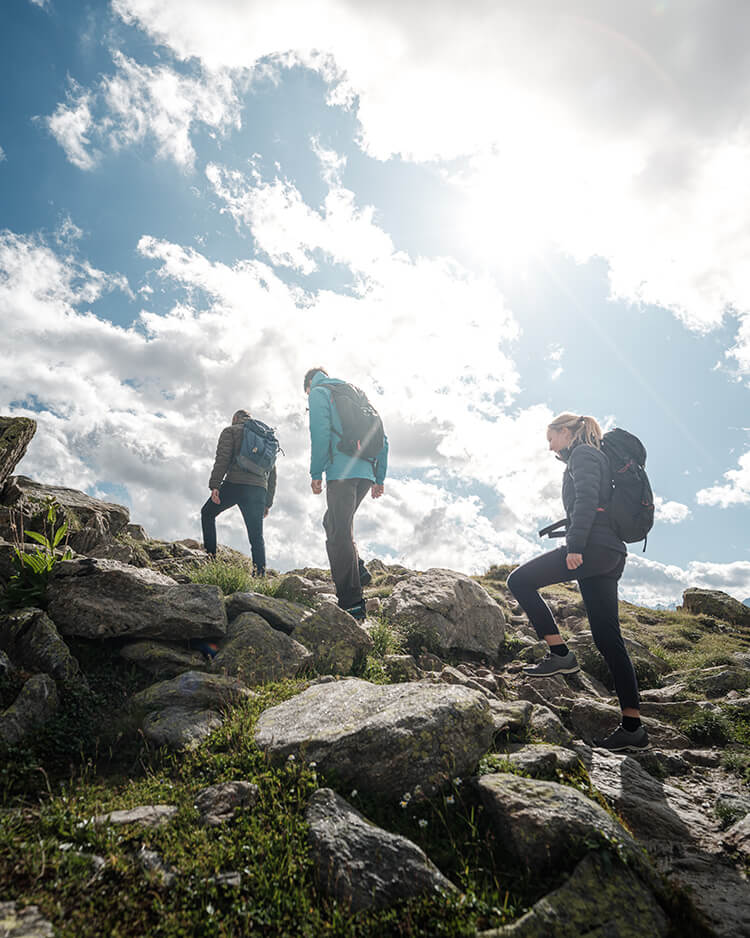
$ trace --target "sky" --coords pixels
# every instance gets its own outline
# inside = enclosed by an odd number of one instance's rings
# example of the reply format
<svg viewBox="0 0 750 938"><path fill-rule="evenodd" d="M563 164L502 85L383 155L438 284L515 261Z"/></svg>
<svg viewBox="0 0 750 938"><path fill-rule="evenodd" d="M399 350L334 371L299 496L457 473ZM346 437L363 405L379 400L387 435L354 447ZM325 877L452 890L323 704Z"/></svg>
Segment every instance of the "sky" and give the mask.
<svg viewBox="0 0 750 938"><path fill-rule="evenodd" d="M559 411L588 414L637 434L645 444L658 513L645 553L635 544L620 587L623 598L652 605L676 603L689 585L723 589L740 599L750 598L750 419L750 215L750 60L746 53L750 6L741 0L331 0L4 0L0 16L0 413L36 418L38 431L17 472L129 506L132 520L161 538L197 537L218 434L240 407L276 427L282 444L277 499L265 523L269 566L282 570L325 563L321 498L311 494L304 371L316 365L363 388L382 415L392 448L385 498L363 504L355 527L360 554L423 569L436 565L475 574L495 563L518 563L556 544L539 541L536 530L560 517L561 464L546 450L545 427ZM248 552L239 511L219 518L219 541Z"/></svg>

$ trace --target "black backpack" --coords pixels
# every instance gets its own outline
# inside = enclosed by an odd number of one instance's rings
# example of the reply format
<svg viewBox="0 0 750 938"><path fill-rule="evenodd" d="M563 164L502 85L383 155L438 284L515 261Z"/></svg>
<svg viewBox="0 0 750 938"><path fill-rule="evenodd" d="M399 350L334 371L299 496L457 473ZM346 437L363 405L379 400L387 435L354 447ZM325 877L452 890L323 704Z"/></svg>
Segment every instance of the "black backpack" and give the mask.
<svg viewBox="0 0 750 938"><path fill-rule="evenodd" d="M654 523L654 497L645 469L646 449L638 438L625 430L616 428L605 433L602 439L602 452L608 457L612 479L612 497L607 512L613 531L627 544L644 540L645 551L647 536Z"/></svg>
<svg viewBox="0 0 750 938"><path fill-rule="evenodd" d="M342 425L342 431L337 446L338 450L350 456L366 460L374 464L383 447L385 438L382 420L363 391L348 383L323 383L330 392Z"/></svg>

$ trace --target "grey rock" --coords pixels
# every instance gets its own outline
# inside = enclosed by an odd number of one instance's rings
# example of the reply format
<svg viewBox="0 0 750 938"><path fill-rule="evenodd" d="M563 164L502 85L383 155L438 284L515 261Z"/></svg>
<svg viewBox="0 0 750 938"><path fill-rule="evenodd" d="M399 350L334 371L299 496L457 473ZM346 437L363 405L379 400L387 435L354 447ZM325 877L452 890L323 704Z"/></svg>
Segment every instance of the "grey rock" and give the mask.
<svg viewBox="0 0 750 938"><path fill-rule="evenodd" d="M702 711L710 710L718 711L718 706L707 702L685 699L686 700L661 701L641 700L640 711L642 716L655 719L664 722L675 724L698 715Z"/></svg>
<svg viewBox="0 0 750 938"><path fill-rule="evenodd" d="M575 732L586 742L591 744L594 738L601 738L614 731L621 722L622 716L619 707L610 706L598 701L586 700L577 700L571 709L570 718ZM665 749L684 749L690 746L689 738L669 725L650 719L644 719L643 722L648 732L651 745Z"/></svg>
<svg viewBox="0 0 750 938"><path fill-rule="evenodd" d="M235 780L217 784L204 789L197 794L195 801L195 806L200 815L201 823L209 827L218 826L233 819L238 807L255 805L259 797L259 789L257 785L243 780Z"/></svg>
<svg viewBox="0 0 750 938"><path fill-rule="evenodd" d="M0 420L0 493L27 450L28 446L36 431L36 421L30 418L2 416Z"/></svg>
<svg viewBox="0 0 750 938"><path fill-rule="evenodd" d="M698 672L693 672L688 679L688 685L691 690L701 693L710 698L724 697L729 691L744 691L750 688L750 670L743 667L730 667L728 668L708 669Z"/></svg>
<svg viewBox="0 0 750 938"><path fill-rule="evenodd" d="M226 639L220 644L220 650L213 660L213 669L241 679L247 684L254 685L296 677L312 665L313 657L309 650L293 638L274 628L258 614L246 611L233 620L229 626Z"/></svg>
<svg viewBox="0 0 750 938"><path fill-rule="evenodd" d="M418 680L420 676L420 672L412 655L391 654L383 656L382 663L383 667L390 681L394 683L403 683Z"/></svg>
<svg viewBox="0 0 750 938"><path fill-rule="evenodd" d="M175 676L190 670L194 671L207 670L210 666L201 652L188 650L183 644L158 642L153 640L143 640L128 643L119 649L119 655L126 660L135 664L157 677L168 677Z"/></svg>
<svg viewBox="0 0 750 938"><path fill-rule="evenodd" d="M563 747L545 743L537 744L510 744L504 748L503 755L512 766L537 778L553 778L557 770L570 771L576 768L579 764L579 758L576 752Z"/></svg>
<svg viewBox="0 0 750 938"><path fill-rule="evenodd" d="M311 798L306 811L306 818L310 828L309 835L319 888L355 913L365 910L388 907L397 901L421 895L455 891L453 884L437 869L420 848L406 838L387 832L373 824L330 789L318 789Z"/></svg>
<svg viewBox="0 0 750 938"><path fill-rule="evenodd" d="M736 822L745 818L750 812L750 796L745 796L729 792L722 792L717 796L715 804L715 812L720 819L728 826ZM729 819L729 823L726 823L725 819Z"/></svg>
<svg viewBox="0 0 750 938"><path fill-rule="evenodd" d="M691 770L690 762L684 758L684 753L679 754L672 751L664 751L652 748L643 752L635 752L630 754L650 775L657 779L661 779L671 776L680 776L688 774Z"/></svg>
<svg viewBox="0 0 750 938"><path fill-rule="evenodd" d="M534 705L529 722L529 728L535 739L545 742L566 747L572 743L573 736L558 717L550 708L545 706Z"/></svg>
<svg viewBox="0 0 750 938"><path fill-rule="evenodd" d="M312 652L315 667L320 673L349 674L359 665L363 664L367 655L373 648L373 642L366 630L359 625L350 615L337 606L323 603L314 613L296 626L292 634L294 639Z"/></svg>
<svg viewBox="0 0 750 938"><path fill-rule="evenodd" d="M97 815L92 819L92 823L97 826L120 826L128 824L136 824L143 827L152 828L160 827L167 823L176 815L178 808L172 805L157 804L139 806L130 809L118 810Z"/></svg>
<svg viewBox="0 0 750 938"><path fill-rule="evenodd" d="M268 622L273 628L289 634L307 618L312 613L309 608L281 598L277 598L254 592L238 592L226 597L227 614L230 621L246 612L256 613Z"/></svg>
<svg viewBox="0 0 750 938"><path fill-rule="evenodd" d="M533 664L542 660L546 655L548 651L548 646L546 642L542 641L536 641L526 645L520 650L517 656L521 661L529 664Z"/></svg>
<svg viewBox="0 0 750 938"><path fill-rule="evenodd" d="M580 633L569 640L567 644L575 653L584 671L601 681L609 691L614 691L614 682L610 671L603 657L596 647L591 633ZM623 634L623 640L636 672L640 687L654 686L660 677L670 671L670 666L662 659L650 653L646 647Z"/></svg>
<svg viewBox="0 0 750 938"><path fill-rule="evenodd" d="M496 699L490 699L489 703L494 726L495 733L516 733L522 731L529 723L534 705L525 700L509 701L503 701Z"/></svg>
<svg viewBox="0 0 750 938"><path fill-rule="evenodd" d="M0 647L11 656L17 664L30 671L39 671L49 674L59 681L65 683L75 680L79 674L79 666L51 620L41 609L28 608L0 616Z"/></svg>
<svg viewBox="0 0 750 938"><path fill-rule="evenodd" d="M0 680L14 672L15 667L5 652L0 649Z"/></svg>
<svg viewBox="0 0 750 938"><path fill-rule="evenodd" d="M61 634L92 638L131 636L165 639L183 639L221 636L226 632L227 620L222 597L218 586L198 584L178 584L170 578L148 568L138 568L112 561L102 560L89 565L82 565L71 562L62 565L61 575L52 580L48 589L49 613Z"/></svg>
<svg viewBox="0 0 750 938"><path fill-rule="evenodd" d="M231 871L217 875L208 881L227 888L237 889L241 887L242 883L242 873L235 871Z"/></svg>
<svg viewBox="0 0 750 938"><path fill-rule="evenodd" d="M377 616L382 610L382 602L380 597L374 596L376 597L370 597L365 599L365 608L367 616Z"/></svg>
<svg viewBox="0 0 750 938"><path fill-rule="evenodd" d="M665 915L650 890L632 870L618 861L607 860L598 853L591 853L582 859L565 883L537 902L527 913L511 924L500 928L478 933L477 938L597 938L667 938L669 927Z"/></svg>
<svg viewBox="0 0 750 938"><path fill-rule="evenodd" d="M166 888L173 886L177 879L176 871L170 865L166 863L156 851L148 849L143 844L137 854L137 859L144 871L148 874L160 884Z"/></svg>
<svg viewBox="0 0 750 938"><path fill-rule="evenodd" d="M357 678L312 687L290 700L264 711L258 720L255 741L277 763L290 755L316 762L322 772L334 771L343 783L379 795L395 799L419 785L427 795L440 789L453 777L468 774L491 745L494 729L487 699L481 694L468 688L421 684L374 685Z"/></svg>
<svg viewBox="0 0 750 938"><path fill-rule="evenodd" d="M57 712L59 701L55 682L49 675L37 674L27 680L13 704L0 715L0 740L9 745L15 745L47 722Z"/></svg>
<svg viewBox="0 0 750 938"><path fill-rule="evenodd" d="M234 678L221 675L190 671L169 680L157 683L133 696L130 701L135 708L148 711L177 707L196 710L209 709L221 710L255 696L242 682Z"/></svg>
<svg viewBox="0 0 750 938"><path fill-rule="evenodd" d="M722 839L723 846L729 851L739 854L740 858L746 862L750 857L750 815L746 815L745 817L738 821L725 832Z"/></svg>
<svg viewBox="0 0 750 938"><path fill-rule="evenodd" d="M0 901L0 938L54 938L55 933L52 924L41 915L37 906L33 905L23 907L18 903L12 901L4 902Z"/></svg>
<svg viewBox="0 0 750 938"><path fill-rule="evenodd" d="M133 541L144 542L148 540L148 534L142 525L130 523L125 526L125 531Z"/></svg>
<svg viewBox="0 0 750 938"><path fill-rule="evenodd" d="M498 773L482 776L476 783L483 803L493 824L504 844L531 875L541 875L550 869L565 868L566 859L584 842L612 847L616 845L619 852L637 865L644 864L642 852L630 835L603 808L576 789L551 781L523 778L512 774Z"/></svg>
<svg viewBox="0 0 750 938"><path fill-rule="evenodd" d="M276 594L279 599L284 599L296 603L314 603L320 594L333 592L333 585L331 581L314 580L297 574L287 574L281 578Z"/></svg>
<svg viewBox="0 0 750 938"><path fill-rule="evenodd" d="M688 698L689 692L686 684L675 681L662 687L646 689L640 690L639 695L641 699L641 703L651 702L656 703L676 701ZM664 679L669 681L669 675Z"/></svg>
<svg viewBox="0 0 750 938"><path fill-rule="evenodd" d="M720 765L721 761L721 752L713 749L706 750L692 749L687 750L683 750L680 754L683 759L690 764L705 767L716 767Z"/></svg>
<svg viewBox="0 0 750 938"><path fill-rule="evenodd" d="M738 625L750 625L750 608L722 591L706 589L691 588L683 592L683 610L696 615L706 615Z"/></svg>
<svg viewBox="0 0 750 938"><path fill-rule="evenodd" d="M176 706L146 713L142 725L144 735L157 746L166 746L172 749L182 749L195 747L214 731L222 726L223 718L219 712L209 709L189 709Z"/></svg>
<svg viewBox="0 0 750 938"><path fill-rule="evenodd" d="M461 651L496 658L504 641L505 623L503 614L499 606L479 584L467 577L447 570L431 569L422 574L414 574L396 584L392 594L383 603L384 612L392 622L414 625L427 631L441 649Z"/></svg>
<svg viewBox="0 0 750 938"><path fill-rule="evenodd" d="M60 524L65 517L69 524L68 544L76 552L84 554L111 535L115 535L129 523L129 513L126 507L98 500L76 490L58 486L43 485L23 476L14 476L9 479L3 492L0 507L0 536L11 541L11 516L23 515L23 523L26 530L43 531L46 512L43 508L46 498L52 496L59 505L58 518Z"/></svg>

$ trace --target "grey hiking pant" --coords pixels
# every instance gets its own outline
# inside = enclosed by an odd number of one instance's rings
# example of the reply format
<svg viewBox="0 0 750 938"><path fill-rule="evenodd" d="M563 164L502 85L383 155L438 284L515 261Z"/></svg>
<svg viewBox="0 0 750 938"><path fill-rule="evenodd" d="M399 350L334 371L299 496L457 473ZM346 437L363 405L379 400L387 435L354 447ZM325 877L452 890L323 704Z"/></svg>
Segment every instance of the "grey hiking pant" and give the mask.
<svg viewBox="0 0 750 938"><path fill-rule="evenodd" d="M358 605L363 601L359 572L359 558L353 535L353 522L355 514L363 499L373 485L371 481L364 479L346 479L326 482L327 509L322 522L326 533L326 546L333 580L335 585L339 606L345 609Z"/></svg>

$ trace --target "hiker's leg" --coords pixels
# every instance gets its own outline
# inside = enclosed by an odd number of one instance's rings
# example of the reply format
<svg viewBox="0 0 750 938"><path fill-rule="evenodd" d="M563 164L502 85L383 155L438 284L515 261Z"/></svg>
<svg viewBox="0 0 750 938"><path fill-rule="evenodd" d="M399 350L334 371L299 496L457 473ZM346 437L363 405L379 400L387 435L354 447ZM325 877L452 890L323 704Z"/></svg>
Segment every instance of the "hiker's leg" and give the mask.
<svg viewBox="0 0 750 938"><path fill-rule="evenodd" d="M339 604L343 608L350 608L362 602L362 595L359 580L358 558L353 539L353 521L354 515L363 497L362 484L364 480L347 479L328 482L326 487L327 507L323 522L326 533L326 547Z"/></svg>
<svg viewBox="0 0 750 938"><path fill-rule="evenodd" d="M540 639L547 640L549 645L563 642L551 611L538 591L542 587L574 579L575 571L568 570L566 563L567 550L563 547L548 552L522 565L512 572L507 580L507 586L525 613Z"/></svg>
<svg viewBox="0 0 750 938"><path fill-rule="evenodd" d="M240 496L238 503L244 519L251 549L252 561L258 575L265 575L266 561L263 525L266 502L266 490L262 486L254 485L242 485L242 489L246 490Z"/></svg>
<svg viewBox="0 0 750 938"><path fill-rule="evenodd" d="M217 548L216 517L221 513L236 503L229 483L223 482L220 487L219 492L220 504L215 504L210 497L201 509L201 518L204 550L215 557Z"/></svg>
<svg viewBox="0 0 750 938"><path fill-rule="evenodd" d="M636 717L639 715L639 698L637 680L634 669L623 640L620 629L618 603L618 581L624 566L625 556L621 554L622 560L610 575L597 576L580 580L580 587L595 644L605 660L612 674L618 699L624 715Z"/></svg>

